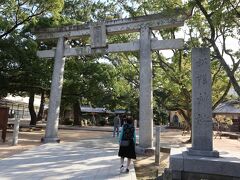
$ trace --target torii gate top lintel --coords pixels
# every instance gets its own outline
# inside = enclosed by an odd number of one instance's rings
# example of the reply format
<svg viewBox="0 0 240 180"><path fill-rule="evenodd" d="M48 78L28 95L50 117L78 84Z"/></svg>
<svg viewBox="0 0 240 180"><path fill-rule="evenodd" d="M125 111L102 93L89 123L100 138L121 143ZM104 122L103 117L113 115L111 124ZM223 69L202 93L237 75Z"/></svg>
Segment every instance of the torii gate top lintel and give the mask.
<svg viewBox="0 0 240 180"><path fill-rule="evenodd" d="M71 38L71 39L83 36L88 36L92 33L90 31L91 27L101 26L105 26L106 30L106 34L114 34L125 33L138 32L142 26L147 26L153 30L160 29L158 28L163 28L178 27L183 25L184 21L190 17L187 13L179 13L179 10L176 10L176 12L168 14L166 12L162 13L148 15L144 16L140 16L131 18L118 19L105 21L95 22L89 22L82 25L77 25L67 26L55 28L45 28L35 29L34 32L38 39L44 40L49 39L56 39L62 37Z"/></svg>

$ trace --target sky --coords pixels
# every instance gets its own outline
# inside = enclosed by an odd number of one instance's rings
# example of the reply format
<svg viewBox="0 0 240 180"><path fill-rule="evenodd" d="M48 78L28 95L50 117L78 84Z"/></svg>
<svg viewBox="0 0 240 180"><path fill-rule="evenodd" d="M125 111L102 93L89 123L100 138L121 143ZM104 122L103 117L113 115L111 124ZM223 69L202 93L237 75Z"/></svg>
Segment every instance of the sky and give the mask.
<svg viewBox="0 0 240 180"><path fill-rule="evenodd" d="M229 49L234 50L232 51L236 52L240 50L240 39L237 39L231 38L230 37L226 39L226 48ZM190 36L184 36L183 30L187 30L187 26L185 23L184 27L180 28L183 29L178 33L176 34L176 38L183 38L185 42L189 37ZM171 50L166 50L162 51L163 55L168 58L169 58L173 56L173 54ZM232 61L228 55L224 55L225 61L226 59L227 64L232 65ZM217 45L220 50L223 48L221 48L222 46L220 41L217 41ZM240 38L240 34L238 37Z"/></svg>
<svg viewBox="0 0 240 180"><path fill-rule="evenodd" d="M234 52L239 51L240 47L240 33L239 35L239 39L228 38L226 41L226 48L229 49L233 50ZM180 28L183 30L181 31L180 32L176 34L176 38L181 38L185 40L186 41L189 37L185 35L184 37L184 32L182 31L187 30L187 26L185 24L184 27ZM164 54L163 55L167 58L171 58L173 55L173 54L172 50L163 50L160 52ZM232 62L229 56L228 55L224 55L224 59L226 60L227 64L232 65ZM221 43L219 40L217 43L217 45L221 51L222 47L221 49ZM107 2L107 1L111 2L111 0L100 0L102 2ZM186 3L189 0L181 0L184 2L182 3ZM94 0L92 1L97 2L98 0ZM103 61L105 60L101 60L99 61ZM237 35L237 32L236 33Z"/></svg>

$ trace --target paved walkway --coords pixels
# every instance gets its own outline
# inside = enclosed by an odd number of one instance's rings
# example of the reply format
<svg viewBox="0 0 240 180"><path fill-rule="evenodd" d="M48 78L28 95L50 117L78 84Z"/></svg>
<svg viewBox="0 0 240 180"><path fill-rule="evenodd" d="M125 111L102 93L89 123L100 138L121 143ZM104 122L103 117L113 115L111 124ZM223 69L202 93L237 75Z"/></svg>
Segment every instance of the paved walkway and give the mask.
<svg viewBox="0 0 240 180"><path fill-rule="evenodd" d="M100 139L82 140L78 142L72 142L56 144L44 144L35 148L13 156L12 157L0 160L0 180L7 180L15 179L20 180L49 180L72 179L81 180L79 179L96 180L114 179L131 180L136 180L136 175L132 162L130 169L130 173L120 173L119 169L120 165L120 161L117 155L118 149L117 139L113 138L108 138L106 139Z"/></svg>

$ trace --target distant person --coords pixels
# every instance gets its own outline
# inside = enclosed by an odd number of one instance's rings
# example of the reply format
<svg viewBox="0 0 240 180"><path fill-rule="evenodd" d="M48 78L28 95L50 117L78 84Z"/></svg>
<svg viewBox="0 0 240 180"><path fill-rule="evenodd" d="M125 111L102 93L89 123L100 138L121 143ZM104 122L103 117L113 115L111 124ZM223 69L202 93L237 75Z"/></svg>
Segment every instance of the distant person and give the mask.
<svg viewBox="0 0 240 180"><path fill-rule="evenodd" d="M179 119L177 115L177 113L176 111L173 117L173 122L175 126L179 127Z"/></svg>
<svg viewBox="0 0 240 180"><path fill-rule="evenodd" d="M132 119L128 117L127 119L126 117L126 123L123 125L121 133L119 138L119 142L120 144L119 149L118 156L121 157L121 161L120 172L123 172L124 170L124 160L125 156L127 159L128 157L127 164L125 171L127 174L129 171L129 166L131 162L131 159L136 159L135 146L136 142L136 138L135 127L134 127Z"/></svg>
<svg viewBox="0 0 240 180"><path fill-rule="evenodd" d="M126 120L126 115L123 115L121 119L121 126L120 124L121 127L125 124Z"/></svg>
<svg viewBox="0 0 240 180"><path fill-rule="evenodd" d="M109 117L107 116L105 116L105 123L108 124L109 124L109 119L108 121Z"/></svg>
<svg viewBox="0 0 240 180"><path fill-rule="evenodd" d="M124 115L120 117L120 123L119 132L121 132L123 126L126 122L126 116Z"/></svg>
<svg viewBox="0 0 240 180"><path fill-rule="evenodd" d="M137 119L135 119L134 122L134 127L137 128Z"/></svg>
<svg viewBox="0 0 240 180"><path fill-rule="evenodd" d="M115 137L116 132L118 137L119 136L119 132L120 120L119 115L116 115L113 120L114 129L113 130L113 137Z"/></svg>

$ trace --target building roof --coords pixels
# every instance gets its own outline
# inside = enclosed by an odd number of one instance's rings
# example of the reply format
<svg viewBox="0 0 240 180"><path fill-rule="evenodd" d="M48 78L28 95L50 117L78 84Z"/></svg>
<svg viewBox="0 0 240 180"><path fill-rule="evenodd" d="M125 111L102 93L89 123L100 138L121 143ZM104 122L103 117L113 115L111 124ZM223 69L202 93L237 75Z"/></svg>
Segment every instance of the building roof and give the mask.
<svg viewBox="0 0 240 180"><path fill-rule="evenodd" d="M240 114L240 101L234 100L230 101L229 101L219 104L213 111L214 114Z"/></svg>
<svg viewBox="0 0 240 180"><path fill-rule="evenodd" d="M0 99L0 105L4 106L5 104L5 106L12 105L19 105L28 107L29 101L29 97L14 96L10 94L8 94L8 96L2 99ZM34 105L35 107L39 107L40 105L41 97L36 95L35 94L34 101ZM45 109L47 107L46 103L45 105Z"/></svg>
<svg viewBox="0 0 240 180"><path fill-rule="evenodd" d="M106 108L95 108L87 106L80 106L81 113L82 112L87 112L91 113L89 112L100 113L106 113L107 109L106 111Z"/></svg>
<svg viewBox="0 0 240 180"><path fill-rule="evenodd" d="M80 106L80 108L81 112L92 113L100 113L115 114L123 114L128 112L126 111L127 110L117 109L113 111L108 110L105 108L98 108L100 107L95 108L88 106Z"/></svg>
<svg viewBox="0 0 240 180"><path fill-rule="evenodd" d="M121 109L117 109L113 111L115 112L113 113L118 114L124 114L128 111Z"/></svg>

